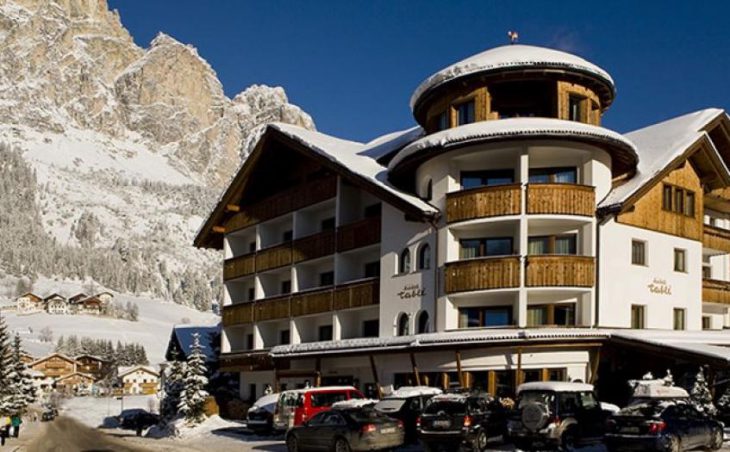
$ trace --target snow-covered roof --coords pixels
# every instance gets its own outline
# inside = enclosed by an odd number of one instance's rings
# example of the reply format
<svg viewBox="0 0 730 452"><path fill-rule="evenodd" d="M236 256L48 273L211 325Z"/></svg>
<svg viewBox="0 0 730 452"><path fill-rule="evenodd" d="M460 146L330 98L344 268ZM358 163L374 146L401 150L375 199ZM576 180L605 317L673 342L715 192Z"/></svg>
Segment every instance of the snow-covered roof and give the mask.
<svg viewBox="0 0 730 452"><path fill-rule="evenodd" d="M592 384L568 382L546 381L548 382L532 382L521 384L518 388L517 392L519 393L525 391L543 391L566 392L576 392L593 391L594 388Z"/></svg>
<svg viewBox="0 0 730 452"><path fill-rule="evenodd" d="M357 409L369 406L375 405L379 401L372 399L351 399L335 402L330 408L343 410L352 409Z"/></svg>
<svg viewBox="0 0 730 452"><path fill-rule="evenodd" d="M158 377L159 377L159 373L156 370L149 366L139 365L131 366L119 367L118 376L123 377L134 372L138 371L142 371Z"/></svg>
<svg viewBox="0 0 730 452"><path fill-rule="evenodd" d="M433 149L447 150L451 147L460 147L468 144L517 138L544 139L574 139L593 142L597 144L607 144L621 151L628 162L635 163L637 159L637 153L635 145L628 139L619 133L601 127L574 121L570 121L551 118L538 118L524 117L498 120L482 121L444 130L427 136L416 141L403 148L390 162L388 166L391 171L405 161L412 158L418 154L424 154Z"/></svg>
<svg viewBox="0 0 730 452"><path fill-rule="evenodd" d="M615 330L610 334L614 338L643 343L695 355L699 355L718 360L730 362L730 335L723 331L686 331L664 330Z"/></svg>
<svg viewBox="0 0 730 452"><path fill-rule="evenodd" d="M56 352L50 354L43 357L37 359L29 364L29 366L32 366L50 359L54 357L58 357L69 362L73 363L77 363L78 362L74 359L64 354Z"/></svg>
<svg viewBox="0 0 730 452"><path fill-rule="evenodd" d="M169 360L175 359L172 355L173 340L175 339L186 359L191 352L194 339L193 334L198 333L202 352L205 356L207 361L213 361L217 360L215 341L220 332L220 325L212 326L186 325L178 325L173 327L171 339L165 356Z"/></svg>
<svg viewBox="0 0 730 452"><path fill-rule="evenodd" d="M443 392L441 389L433 387L425 386L403 386L394 391L386 396L385 399L396 399L427 395L437 395Z"/></svg>
<svg viewBox="0 0 730 452"><path fill-rule="evenodd" d="M415 196L404 192L397 189L388 182L387 175L387 168L381 165L376 160L364 154L377 148L377 144L369 148L360 143L337 138L318 132L305 129L294 125L279 123L273 123L268 126L282 133L351 173L377 186L390 194L415 207L422 212L432 215L438 214L438 210L430 204ZM385 140L390 144L392 141Z"/></svg>
<svg viewBox="0 0 730 452"><path fill-rule="evenodd" d="M712 108L697 111L627 133L625 137L636 145L639 159L635 175L623 184L614 189L599 203L599 207L608 207L622 203L637 191L654 180L673 162L680 157L701 138L707 134L702 129L719 116L725 114L721 109ZM718 153L717 158L722 163L721 158Z"/></svg>
<svg viewBox="0 0 730 452"><path fill-rule="evenodd" d="M557 50L541 47L525 45L508 45L490 49L462 60L443 69L430 76L417 87L412 96L410 102L411 110L415 107L420 99L428 92L450 81L470 75L481 74L498 71L522 69L561 69L588 75L602 82L613 92L615 89L613 80L607 72L598 66L578 56ZM612 99L608 99L609 104Z"/></svg>
<svg viewBox="0 0 730 452"><path fill-rule="evenodd" d="M263 409L271 413L273 413L278 402L280 394L278 393L271 393L273 394L268 394L261 397L249 408L248 412L253 412L259 409Z"/></svg>
<svg viewBox="0 0 730 452"><path fill-rule="evenodd" d="M384 164L388 164L385 161L390 154L417 140L425 135L425 132L419 125L405 130L394 132L378 137L369 142L364 145L363 150L358 154L372 158Z"/></svg>
<svg viewBox="0 0 730 452"><path fill-rule="evenodd" d="M86 379L91 380L95 380L93 376L87 373L79 372L73 372L73 373L57 378L57 383L75 376L80 376Z"/></svg>
<svg viewBox="0 0 730 452"><path fill-rule="evenodd" d="M645 384L641 381L639 381L633 392L633 397L650 398L659 398L663 399L672 398L687 398L690 396L685 389L674 386L668 386L661 384Z"/></svg>

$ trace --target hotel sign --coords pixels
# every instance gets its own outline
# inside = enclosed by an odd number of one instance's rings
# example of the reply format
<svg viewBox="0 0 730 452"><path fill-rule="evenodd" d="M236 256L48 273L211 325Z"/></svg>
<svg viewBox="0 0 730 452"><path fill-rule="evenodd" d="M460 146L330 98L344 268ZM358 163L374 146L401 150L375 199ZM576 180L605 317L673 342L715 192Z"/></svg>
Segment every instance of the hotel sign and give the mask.
<svg viewBox="0 0 730 452"><path fill-rule="evenodd" d="M425 296L425 288L423 288L418 284L409 284L405 285L401 291L396 294L401 299L410 299Z"/></svg>
<svg viewBox="0 0 730 452"><path fill-rule="evenodd" d="M652 294L665 295L672 295L672 286L666 282L666 280L658 278L654 278L652 282L647 286L649 290Z"/></svg>

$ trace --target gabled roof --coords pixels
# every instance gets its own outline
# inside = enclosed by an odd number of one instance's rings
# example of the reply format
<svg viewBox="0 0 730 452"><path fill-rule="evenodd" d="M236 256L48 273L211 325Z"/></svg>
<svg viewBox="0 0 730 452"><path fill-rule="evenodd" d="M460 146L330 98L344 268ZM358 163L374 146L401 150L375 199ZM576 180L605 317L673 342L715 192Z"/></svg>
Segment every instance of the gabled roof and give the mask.
<svg viewBox="0 0 730 452"><path fill-rule="evenodd" d="M200 247L206 246L208 236L212 233L213 227L224 218L226 207L240 189L244 180L251 171L260 155L264 150L264 144L269 139L274 139L295 150L316 159L324 165L351 181L369 189L382 200L418 218L427 219L436 217L439 213L437 209L419 198L399 190L388 182L387 168L376 161L375 157L383 157L396 150L418 132L414 129L373 141L367 145L330 136L322 133L283 123L272 123L267 125L260 137L257 145L241 166L209 216L200 229L194 241L194 245Z"/></svg>
<svg viewBox="0 0 730 452"><path fill-rule="evenodd" d="M158 377L160 376L159 373L152 368L148 366L140 365L125 367L120 367L118 375L121 378L136 371L142 371Z"/></svg>
<svg viewBox="0 0 730 452"><path fill-rule="evenodd" d="M28 366L32 366L50 359L54 357L58 357L64 360L74 364L78 364L78 362L74 359L68 356L61 353L55 352L40 358L28 364L30 365Z"/></svg>
<svg viewBox="0 0 730 452"><path fill-rule="evenodd" d="M95 360L101 362L108 362L108 361L98 356L87 354L80 354L82 355L77 355L75 358L77 361L83 358L90 358L93 360Z"/></svg>
<svg viewBox="0 0 730 452"><path fill-rule="evenodd" d="M58 293L51 293L51 294L45 297L43 301L47 301L52 298L59 297L66 301L66 297Z"/></svg>
<svg viewBox="0 0 730 452"><path fill-rule="evenodd" d="M80 376L89 380L94 381L94 377L91 375L86 373L80 372L73 372L73 373L60 377L56 380L57 383L75 376Z"/></svg>
<svg viewBox="0 0 730 452"><path fill-rule="evenodd" d="M43 298L31 292L28 292L17 298L29 297L38 301L42 301L43 299Z"/></svg>
<svg viewBox="0 0 730 452"><path fill-rule="evenodd" d="M730 184L730 174L725 162L706 131L708 125L719 119L728 120L727 116L723 110L711 108L694 112L646 127L624 135L636 145L639 156L639 160L635 176L614 189L599 203L599 207L604 209L617 208L645 189L650 188L669 171L687 159L697 146L705 145L710 151L705 154L726 185Z"/></svg>
<svg viewBox="0 0 730 452"><path fill-rule="evenodd" d="M83 299L88 297L89 296L84 293L82 292L83 293L79 293L73 296L68 299L71 302L75 302Z"/></svg>
<svg viewBox="0 0 730 452"><path fill-rule="evenodd" d="M220 325L212 326L179 325L173 327L165 357L169 361L176 360L174 355L176 347L180 349L186 360L191 352L195 333L199 333L199 339L202 349L202 353L206 356L206 360L210 362L217 360L216 350L218 346L216 343L220 333Z"/></svg>

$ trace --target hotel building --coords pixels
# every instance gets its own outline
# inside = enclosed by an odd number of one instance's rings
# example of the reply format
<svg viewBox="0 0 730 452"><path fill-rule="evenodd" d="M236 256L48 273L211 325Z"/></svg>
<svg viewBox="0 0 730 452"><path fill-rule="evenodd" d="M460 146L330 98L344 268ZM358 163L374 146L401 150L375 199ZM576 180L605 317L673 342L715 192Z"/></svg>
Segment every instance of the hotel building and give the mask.
<svg viewBox="0 0 730 452"><path fill-rule="evenodd" d="M696 369L699 362L721 372L730 358L730 341L721 330L729 325L730 289L730 118L720 109L700 110L622 135L601 126L602 116L615 99L615 84L608 72L578 56L535 46L509 45L475 55L429 76L411 96L411 107L417 126L363 144L284 124L269 124L198 233L194 245L225 251L221 367L241 374L241 397L260 397L267 385L280 389L305 385L354 384L373 394L390 385L413 384L479 386L495 394L509 395L520 382L539 380L591 381L612 389L601 372L628 377L655 368Z"/></svg>

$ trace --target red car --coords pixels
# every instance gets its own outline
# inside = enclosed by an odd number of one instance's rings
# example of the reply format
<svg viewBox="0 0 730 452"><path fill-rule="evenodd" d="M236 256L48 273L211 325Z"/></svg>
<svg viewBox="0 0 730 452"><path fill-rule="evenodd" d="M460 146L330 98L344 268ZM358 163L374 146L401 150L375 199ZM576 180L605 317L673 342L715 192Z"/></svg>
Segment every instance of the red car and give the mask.
<svg viewBox="0 0 730 452"><path fill-rule="evenodd" d="M349 386L330 386L286 391L282 392L279 398L274 416L274 425L276 430L286 430L291 427L300 425L318 413L328 410L336 402L353 399L362 399L366 397L356 388Z"/></svg>

